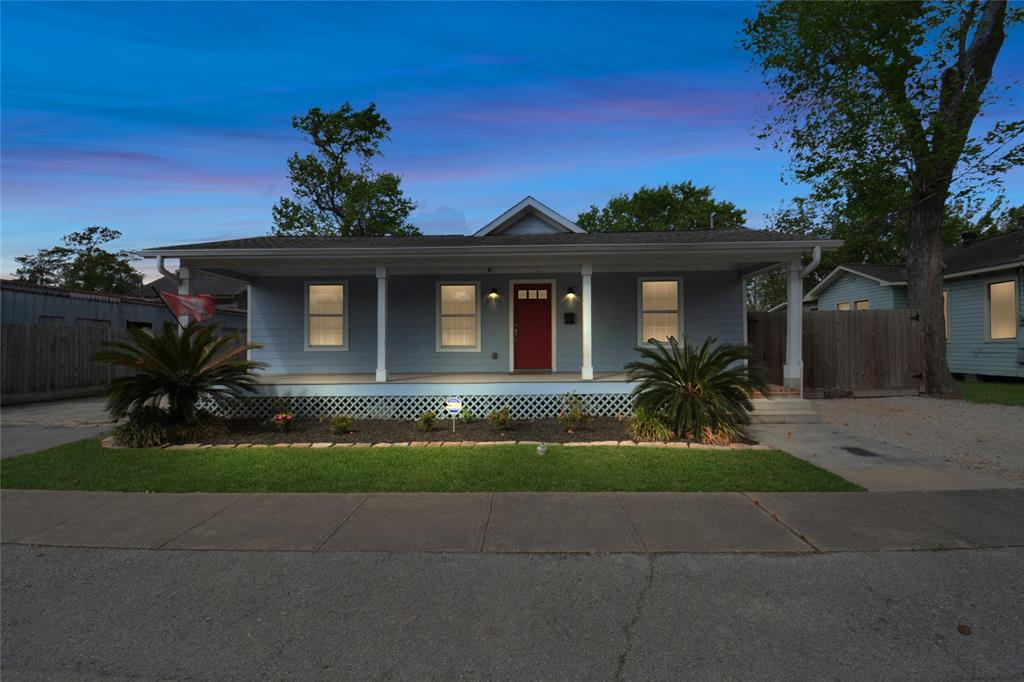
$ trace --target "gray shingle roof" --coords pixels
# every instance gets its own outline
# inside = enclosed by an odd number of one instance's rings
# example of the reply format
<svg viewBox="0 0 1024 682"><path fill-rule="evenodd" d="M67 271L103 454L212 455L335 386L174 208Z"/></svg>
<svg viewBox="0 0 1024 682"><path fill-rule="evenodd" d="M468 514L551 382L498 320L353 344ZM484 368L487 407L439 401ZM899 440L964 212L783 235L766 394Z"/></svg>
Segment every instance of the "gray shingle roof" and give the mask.
<svg viewBox="0 0 1024 682"><path fill-rule="evenodd" d="M607 244L685 244L810 241L822 241L817 237L806 235L792 235L764 230L746 229L720 229L692 231L609 233L509 235L492 235L477 237L466 235L434 235L378 237L262 236L228 240L156 247L148 250L154 252L182 250L252 249L380 248L385 247L449 247L493 245L497 246L534 245Z"/></svg>
<svg viewBox="0 0 1024 682"><path fill-rule="evenodd" d="M947 275L1006 264L1024 261L1024 229L1004 234L976 240L966 246L958 245L944 249L943 260L946 266L945 274Z"/></svg>
<svg viewBox="0 0 1024 682"><path fill-rule="evenodd" d="M892 283L893 282L906 282L908 277L905 266L882 265L866 264L843 264L843 267L866 276Z"/></svg>

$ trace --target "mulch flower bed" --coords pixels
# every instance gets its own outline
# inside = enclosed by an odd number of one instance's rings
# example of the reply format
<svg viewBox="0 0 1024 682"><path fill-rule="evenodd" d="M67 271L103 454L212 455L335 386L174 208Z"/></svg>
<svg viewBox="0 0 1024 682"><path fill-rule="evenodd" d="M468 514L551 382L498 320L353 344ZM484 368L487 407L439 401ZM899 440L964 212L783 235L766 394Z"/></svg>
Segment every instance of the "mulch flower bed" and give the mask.
<svg viewBox="0 0 1024 682"><path fill-rule="evenodd" d="M627 441L631 439L626 429L627 420L610 417L592 417L570 434L556 419L518 420L499 430L485 420L468 423L459 421L453 434L450 420L438 420L430 431L421 430L415 421L357 419L348 433L336 434L331 431L329 420L295 419L291 431L278 431L267 426L266 420L246 419L228 420L229 433L219 436L204 438L202 442L216 445L244 443L272 445L282 443L389 443L462 441L475 442L514 441L534 441L550 443L613 441Z"/></svg>

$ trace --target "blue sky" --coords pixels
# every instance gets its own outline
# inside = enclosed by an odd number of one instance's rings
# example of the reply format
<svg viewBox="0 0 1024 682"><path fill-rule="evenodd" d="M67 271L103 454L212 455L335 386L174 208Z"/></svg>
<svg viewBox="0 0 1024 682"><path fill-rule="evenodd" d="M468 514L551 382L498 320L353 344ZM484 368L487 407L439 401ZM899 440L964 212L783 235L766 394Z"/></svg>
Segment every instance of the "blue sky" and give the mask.
<svg viewBox="0 0 1024 682"><path fill-rule="evenodd" d="M753 134L767 101L758 76L735 43L743 19L755 11L749 3L621 4L49 4L4 2L2 11L2 273L12 273L14 256L57 243L62 234L96 223L122 230L124 248L269 233L272 204L288 190L284 160L303 145L289 119L311 107L334 108L347 101L359 107L375 101L394 129L381 167L403 175L405 192L419 205L412 221L430 234L473 231L529 193L573 219L582 208L643 185L688 180L715 186L717 195L747 209L751 226L763 226L765 215L802 190L779 182L787 159L772 150L757 151ZM1014 35L1001 56L1001 77L1020 76L1024 50ZM1024 189L1012 186L1011 199L1024 202Z"/></svg>

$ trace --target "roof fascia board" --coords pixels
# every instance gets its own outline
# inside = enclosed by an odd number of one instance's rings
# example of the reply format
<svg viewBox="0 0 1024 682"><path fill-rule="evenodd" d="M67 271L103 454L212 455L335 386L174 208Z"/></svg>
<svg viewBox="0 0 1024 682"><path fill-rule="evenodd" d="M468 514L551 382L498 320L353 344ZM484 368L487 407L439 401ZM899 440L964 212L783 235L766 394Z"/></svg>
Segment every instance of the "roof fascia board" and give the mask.
<svg viewBox="0 0 1024 682"><path fill-rule="evenodd" d="M1024 260L999 265L952 273L944 275L944 280L961 278L979 274L983 274L1024 267Z"/></svg>
<svg viewBox="0 0 1024 682"><path fill-rule="evenodd" d="M262 257L282 258L365 257L427 256L522 255L548 255L557 251L576 256L596 255L608 253L644 255L653 252L679 251L686 252L744 252L779 254L792 252L798 254L816 246L832 250L842 245L840 240L817 241L677 243L637 244L554 244L498 245L484 243L453 247L444 246L438 247L298 248L269 248L247 249L228 248L212 249L148 249L137 252L141 257L229 257L241 260Z"/></svg>
<svg viewBox="0 0 1024 682"><path fill-rule="evenodd" d="M505 226L527 209L532 209L557 227L560 227L570 233L584 233L585 231L577 225L531 196L527 196L511 208L474 233L475 237L484 236L500 232L500 228Z"/></svg>

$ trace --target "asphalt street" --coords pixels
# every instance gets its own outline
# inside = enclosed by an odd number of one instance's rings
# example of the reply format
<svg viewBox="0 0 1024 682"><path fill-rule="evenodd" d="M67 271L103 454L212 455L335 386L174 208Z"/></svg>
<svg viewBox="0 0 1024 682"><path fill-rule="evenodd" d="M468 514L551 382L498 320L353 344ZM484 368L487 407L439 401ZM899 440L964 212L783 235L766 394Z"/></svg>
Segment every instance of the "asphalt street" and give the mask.
<svg viewBox="0 0 1024 682"><path fill-rule="evenodd" d="M2 667L5 680L96 679L304 680L309 679L908 679L1021 678L1024 674L1024 552L1023 548L781 555L697 554L533 554L330 553L114 550L3 545L2 557Z"/></svg>

